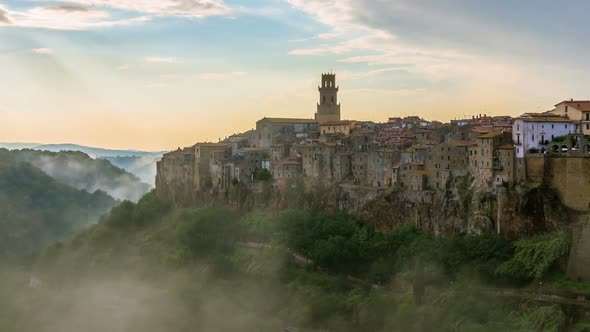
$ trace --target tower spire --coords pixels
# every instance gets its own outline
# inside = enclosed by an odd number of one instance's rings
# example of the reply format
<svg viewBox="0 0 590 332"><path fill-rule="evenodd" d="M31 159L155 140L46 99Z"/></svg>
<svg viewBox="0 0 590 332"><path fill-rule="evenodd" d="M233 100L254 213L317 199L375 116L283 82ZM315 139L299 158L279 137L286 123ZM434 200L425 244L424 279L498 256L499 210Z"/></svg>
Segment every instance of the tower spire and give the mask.
<svg viewBox="0 0 590 332"><path fill-rule="evenodd" d="M331 73L322 74L321 84L318 88L320 96L320 100L317 106L317 111L315 115L315 118L319 123L333 121L340 121L340 104L338 103L337 96L339 88L336 84L336 75L331 72Z"/></svg>

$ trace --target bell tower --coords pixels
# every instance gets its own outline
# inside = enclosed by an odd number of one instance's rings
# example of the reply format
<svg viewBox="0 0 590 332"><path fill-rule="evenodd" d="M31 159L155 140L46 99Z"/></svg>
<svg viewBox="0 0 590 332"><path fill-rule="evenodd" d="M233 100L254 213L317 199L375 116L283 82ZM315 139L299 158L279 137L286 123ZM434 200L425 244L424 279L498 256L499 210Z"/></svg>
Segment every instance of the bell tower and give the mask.
<svg viewBox="0 0 590 332"><path fill-rule="evenodd" d="M321 84L318 88L320 95L320 100L317 106L317 111L315 114L315 120L319 123L323 123L333 121L340 121L340 105L337 99L337 94L339 89L335 82L336 78L335 74L331 73L329 74L322 74Z"/></svg>

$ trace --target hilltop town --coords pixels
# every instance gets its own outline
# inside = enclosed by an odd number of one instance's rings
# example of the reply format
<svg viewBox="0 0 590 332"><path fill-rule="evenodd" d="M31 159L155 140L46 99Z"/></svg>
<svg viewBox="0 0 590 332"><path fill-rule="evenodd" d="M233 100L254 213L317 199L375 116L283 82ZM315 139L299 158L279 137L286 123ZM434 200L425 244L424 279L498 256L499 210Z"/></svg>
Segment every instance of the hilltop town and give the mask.
<svg viewBox="0 0 590 332"><path fill-rule="evenodd" d="M177 205L194 206L213 197L228 200L228 196L236 186L253 192L268 191L272 193L264 199L275 202L298 181L304 182L303 191L322 185L337 189L332 199L337 208L348 211L359 211L376 198L395 193L399 200L418 204L439 202L450 193L450 187L461 187L453 180L468 179L466 187L496 201L492 212L487 211L487 227L500 229L501 196L524 184L550 182L565 205L574 209L587 209L590 201L584 187L588 178L576 178L590 154L590 100L568 100L559 102L549 111L541 113L525 113L518 117L478 115L445 123L424 119L417 116L391 117L382 123L342 119L335 74L322 74L319 89L319 101L313 119L264 117L257 122L255 129L228 137L217 143L205 142L167 153L157 165L156 187L158 196ZM549 169L557 167L562 162L563 174L549 173ZM456 188L453 196L459 197L462 193ZM261 182L271 185L261 187Z"/></svg>

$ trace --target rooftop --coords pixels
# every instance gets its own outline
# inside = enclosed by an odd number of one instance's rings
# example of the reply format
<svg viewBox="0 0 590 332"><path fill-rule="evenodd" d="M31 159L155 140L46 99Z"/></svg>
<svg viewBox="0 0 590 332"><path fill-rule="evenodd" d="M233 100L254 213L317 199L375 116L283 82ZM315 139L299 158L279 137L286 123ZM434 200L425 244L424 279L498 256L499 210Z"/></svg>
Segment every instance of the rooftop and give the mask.
<svg viewBox="0 0 590 332"><path fill-rule="evenodd" d="M290 118L275 118L265 117L262 119L258 121L268 121L274 123L288 123L307 124L316 123L318 122L314 119L310 119Z"/></svg>
<svg viewBox="0 0 590 332"><path fill-rule="evenodd" d="M590 100L571 100L567 101L563 101L555 105L555 106L559 105L564 104L577 109L581 111L590 111Z"/></svg>
<svg viewBox="0 0 590 332"><path fill-rule="evenodd" d="M231 147L231 144L227 143L215 143L205 142L203 143L198 143L194 146L200 147L215 148L227 148Z"/></svg>
<svg viewBox="0 0 590 332"><path fill-rule="evenodd" d="M495 131L497 132L492 132L479 136L479 138L487 139L490 138L494 138L502 135L503 133L504 132L499 132Z"/></svg>

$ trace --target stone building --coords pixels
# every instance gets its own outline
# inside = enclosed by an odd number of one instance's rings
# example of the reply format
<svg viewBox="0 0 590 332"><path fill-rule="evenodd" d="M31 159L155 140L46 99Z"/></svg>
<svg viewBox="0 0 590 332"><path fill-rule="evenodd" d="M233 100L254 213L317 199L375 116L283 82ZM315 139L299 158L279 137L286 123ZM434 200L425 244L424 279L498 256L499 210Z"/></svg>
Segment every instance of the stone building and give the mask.
<svg viewBox="0 0 590 332"><path fill-rule="evenodd" d="M198 191L211 188L213 184L211 171L212 169L216 170L215 161L225 159L225 157L231 155L232 145L228 143L197 143L194 147L195 152L194 173L194 187L196 191Z"/></svg>
<svg viewBox="0 0 590 332"><path fill-rule="evenodd" d="M498 156L495 150L502 145L511 144L512 140L510 133L504 132L492 132L480 136L476 141L476 146L472 146L470 149L470 171L476 180L481 183L491 185L493 181L495 168L498 168Z"/></svg>
<svg viewBox="0 0 590 332"><path fill-rule="evenodd" d="M333 171L332 173L334 181L340 182L344 181L352 176L352 153L348 152L337 152L332 158L332 167Z"/></svg>
<svg viewBox="0 0 590 332"><path fill-rule="evenodd" d="M156 194L159 198L167 200L178 206L187 206L193 203L194 190L195 150L193 146L188 148L180 149L164 154L161 160L157 162L156 189Z"/></svg>
<svg viewBox="0 0 590 332"><path fill-rule="evenodd" d="M445 186L446 182L449 177L464 176L468 174L469 170L469 157L470 148L473 144L471 141L454 140L445 142L432 146L428 150L428 156L424 164L428 179L428 185L430 189L437 190L442 190Z"/></svg>
<svg viewBox="0 0 590 332"><path fill-rule="evenodd" d="M423 164L411 162L406 163L402 163L398 166L397 171L397 189L405 191L422 191L427 189L427 173L425 169Z"/></svg>
<svg viewBox="0 0 590 332"><path fill-rule="evenodd" d="M341 120L340 109L340 105L338 102L337 96L339 88L336 84L336 74L322 74L321 85L318 89L320 94L320 100L317 106L317 111L315 114L315 120L319 123L332 122Z"/></svg>
<svg viewBox="0 0 590 332"><path fill-rule="evenodd" d="M256 141L256 147L265 149L269 149L274 145L290 142L297 142L309 138L309 130L317 129L319 128L317 122L313 119L280 118L270 118L266 117L256 122L256 133L255 137Z"/></svg>
<svg viewBox="0 0 590 332"><path fill-rule="evenodd" d="M367 185L367 171L368 159L369 152L357 152L352 154L351 159L351 171L354 183L363 185Z"/></svg>
<svg viewBox="0 0 590 332"><path fill-rule="evenodd" d="M355 121L340 120L338 121L329 121L323 122L319 124L320 128L320 135L341 134L348 136L351 131L355 126Z"/></svg>
<svg viewBox="0 0 590 332"><path fill-rule="evenodd" d="M301 176L302 172L302 163L296 160L290 159L286 159L278 161L273 161L271 164L271 172L273 179L279 180L280 179L288 179L295 178Z"/></svg>
<svg viewBox="0 0 590 332"><path fill-rule="evenodd" d="M301 160L303 171L303 176L317 179L328 180L333 178L333 173L332 164L333 158L336 154L336 144L330 143L322 143L320 144L294 144L291 148L290 156L301 158Z"/></svg>
<svg viewBox="0 0 590 332"><path fill-rule="evenodd" d="M512 144L500 145L496 150L496 158L494 161L494 185L511 184L515 182L516 174L516 165L514 145Z"/></svg>
<svg viewBox="0 0 590 332"><path fill-rule="evenodd" d="M371 186L380 188L393 186L393 164L399 162L399 152L391 149L378 149L380 150L375 150L368 153L367 174L368 184Z"/></svg>

